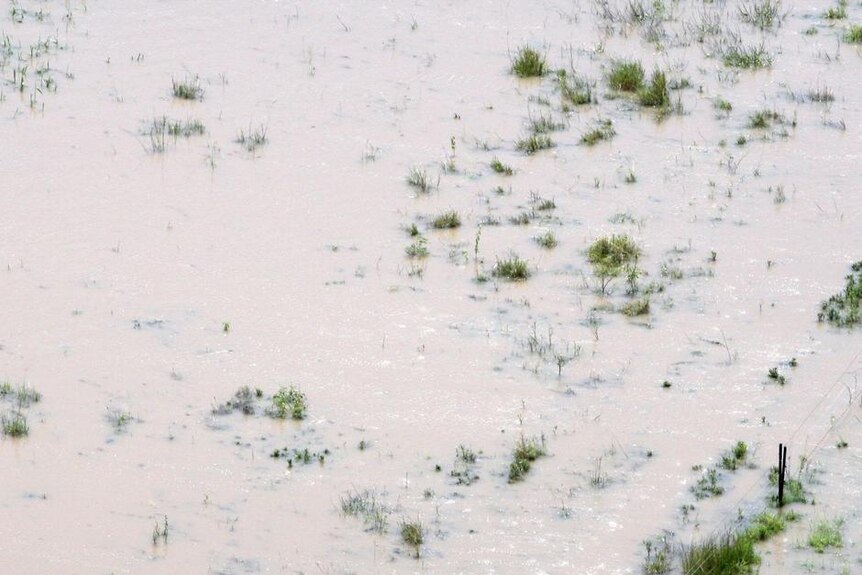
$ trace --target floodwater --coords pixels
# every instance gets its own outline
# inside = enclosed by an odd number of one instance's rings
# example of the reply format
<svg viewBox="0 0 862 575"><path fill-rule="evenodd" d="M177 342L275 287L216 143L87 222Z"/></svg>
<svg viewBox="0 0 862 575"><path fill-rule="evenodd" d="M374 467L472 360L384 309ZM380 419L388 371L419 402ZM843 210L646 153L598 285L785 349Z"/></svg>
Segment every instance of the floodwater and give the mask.
<svg viewBox="0 0 862 575"><path fill-rule="evenodd" d="M862 51L841 39L848 24L862 22L862 7L847 6L847 20L825 21L826 2L786 3L783 23L764 33L741 21L735 2L669 4L660 28L621 22L590 2L355 3L186 1L4 2L0 155L0 380L38 390L42 399L26 408L29 436L0 438L0 573L640 573L645 541L670 530L681 544L736 526L765 509L778 442L789 444L793 476L806 455L805 484L816 505L794 505L804 517L761 548L762 573L859 573L862 530L861 332L817 323L819 303L840 290L851 263L862 258L860 155L862 151ZM641 247L642 288L657 281L648 315L631 319L613 310L630 301L621 278L603 298L584 251L594 239L627 232ZM612 98L603 76L614 58L635 58L691 85L671 93L684 111L661 120L628 97ZM596 104L563 111L554 76L522 81L509 72L510 58L524 43L542 49L552 69L565 67L595 81ZM775 57L770 69L730 70L690 30L706 14ZM739 440L748 443L750 467L721 473L725 495L697 501L690 487ZM280 421L261 414L272 393L290 384L307 394L307 419ZM341 510L344 498L368 490L385 508L389 527L381 534ZM521 437L544 437L547 452L520 483L507 482L512 449ZM549 114L567 127L550 134L556 146L529 156L514 149L532 119ZM147 126L160 117L203 122L206 134L167 140L164 151L153 150ZM816 554L805 545L813 522L843 518L843 548ZM264 391L256 415L214 415L212 410L245 385ZM529 262L531 279L512 283L490 276L494 263L514 252ZM459 444L477 453L469 486L451 476ZM327 454L323 463L293 464L269 456L282 447ZM618 135L589 148L578 141L600 119L611 119ZM425 531L418 558L400 539L400 522L419 520ZM173 99L170 84L198 76L203 99ZM780 112L785 124L750 129L748 116L761 109ZM460 229L429 230L429 220L448 209L460 212ZM407 258L412 222L427 240L428 258ZM250 153L234 140L263 125L268 143ZM426 171L433 187L425 194L405 182L412 167ZM533 238L550 229L560 245L544 250ZM510 178L491 171L493 157L515 168ZM555 201L553 210L536 211L530 193ZM830 89L835 101L811 102L808 93ZM774 366L788 379L780 386L766 376ZM719 95L733 104L727 115L713 106ZM509 218L533 211L529 224L513 225ZM8 416L15 404L5 397L0 408Z"/></svg>

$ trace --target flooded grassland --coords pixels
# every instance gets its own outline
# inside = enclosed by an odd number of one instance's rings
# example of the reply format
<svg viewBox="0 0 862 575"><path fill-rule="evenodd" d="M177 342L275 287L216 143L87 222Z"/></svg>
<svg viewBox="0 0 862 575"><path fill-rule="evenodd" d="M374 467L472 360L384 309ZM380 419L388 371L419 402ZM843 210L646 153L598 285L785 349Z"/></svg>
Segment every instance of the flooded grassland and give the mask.
<svg viewBox="0 0 862 575"><path fill-rule="evenodd" d="M740 564L769 573L862 573L862 423L860 292L862 186L862 6L827 2L587 2L352 3L4 0L0 22L0 291L5 308L0 328L0 571L12 573L706 573L721 550L738 553ZM788 444L788 506L774 508L778 443Z"/></svg>

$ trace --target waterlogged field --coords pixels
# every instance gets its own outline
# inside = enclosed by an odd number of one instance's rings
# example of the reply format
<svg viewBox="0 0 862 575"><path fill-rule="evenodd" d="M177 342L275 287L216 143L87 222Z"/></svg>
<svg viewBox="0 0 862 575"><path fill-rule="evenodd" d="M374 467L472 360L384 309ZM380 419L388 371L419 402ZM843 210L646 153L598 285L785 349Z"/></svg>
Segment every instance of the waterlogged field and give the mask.
<svg viewBox="0 0 862 575"><path fill-rule="evenodd" d="M0 328L0 570L4 573L580 573L862 573L862 332L860 327L862 216L862 6L857 2L646 0L433 3L3 0L0 15L0 291L4 308ZM779 442L789 446L785 507L775 507Z"/></svg>

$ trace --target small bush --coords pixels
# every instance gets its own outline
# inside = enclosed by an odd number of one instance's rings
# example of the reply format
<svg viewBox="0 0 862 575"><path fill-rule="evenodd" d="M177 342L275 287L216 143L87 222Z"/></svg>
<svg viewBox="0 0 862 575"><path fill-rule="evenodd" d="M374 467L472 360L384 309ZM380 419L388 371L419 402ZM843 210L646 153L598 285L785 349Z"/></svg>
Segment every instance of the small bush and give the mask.
<svg viewBox="0 0 862 575"><path fill-rule="evenodd" d="M308 405L306 395L291 385L288 389L283 387L272 397L272 404L267 413L272 417L280 419L290 418L298 420L303 420L306 416Z"/></svg>

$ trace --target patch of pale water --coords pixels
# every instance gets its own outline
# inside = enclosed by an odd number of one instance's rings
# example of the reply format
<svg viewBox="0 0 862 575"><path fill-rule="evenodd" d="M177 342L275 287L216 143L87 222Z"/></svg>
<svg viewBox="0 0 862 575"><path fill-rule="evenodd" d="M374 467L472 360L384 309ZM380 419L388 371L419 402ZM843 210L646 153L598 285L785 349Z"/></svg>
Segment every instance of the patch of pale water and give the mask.
<svg viewBox="0 0 862 575"><path fill-rule="evenodd" d="M704 45L667 36L659 51L633 27L613 34L590 4L348 5L127 2L120 5L74 5L71 25L59 27L63 8L51 4L52 20L5 21L3 28L23 45L54 29L69 47L55 56L70 72L30 110L28 97L3 86L4 189L0 199L5 320L0 327L0 377L40 389L44 399L28 408L29 438L0 440L2 562L20 572L213 573L297 572L632 573L641 570L643 540L673 530L682 543L735 524L738 511L762 511L777 442L791 442L792 469L810 452L820 482L809 485L817 502L786 535L765 545L763 572L786 572L818 558L799 546L815 518L845 516L845 550L823 561L827 572L853 566L858 530L858 334L815 323L819 302L837 291L862 242L856 163L860 96L846 80L859 74L855 47L832 42L842 29L817 20L818 10L797 7L774 34L749 33L730 4L719 10L724 23L776 53L771 70L728 72ZM584 252L595 237L628 232L643 249L641 287L658 282L647 317L631 319L610 310L629 301L619 279L602 299ZM616 57L634 57L692 83L678 94L686 113L659 122L627 98L610 99L602 75ZM553 79L517 80L508 73L509 57L523 42L545 47L551 66L569 66L595 80L599 104L563 113ZM738 439L748 442L756 468L722 473L725 495L696 502L690 488ZM259 414L270 393L292 383L309 396L308 419L279 423ZM165 153L151 153L146 127L161 117L202 120L206 135L167 140ZM342 499L367 490L384 506L389 528L380 535L340 511ZM543 113L566 122L552 149L527 157L513 145ZM511 451L521 435L545 438L547 451L521 483L507 483ZM266 394L255 417L211 414L243 384ZM476 281L513 250L529 262L528 282ZM418 561L400 540L400 520L421 520L426 534ZM288 465L270 454L285 447L328 453L322 463ZM471 485L458 484L455 449L462 444L478 453ZM199 75L203 101L173 100L171 81ZM593 148L578 143L582 134L607 117L618 134ZM428 259L411 261L404 254L411 222L427 239ZM749 113L774 108L788 120L767 130L748 128ZM269 141L252 155L233 140L263 124ZM454 208L463 222L455 231L428 230L430 218ZM426 171L434 189L423 195L404 182L411 167ZM677 31L701 9L683 2L665 27ZM836 99L827 105L803 101L809 89L831 87ZM488 165L495 156L516 170L511 178L494 174ZM560 244L546 251L533 238L550 229ZM729 114L716 114L716 95L733 103ZM766 377L773 366L788 378L783 387ZM556 204L542 212L533 193ZM814 23L818 36L800 33Z"/></svg>

